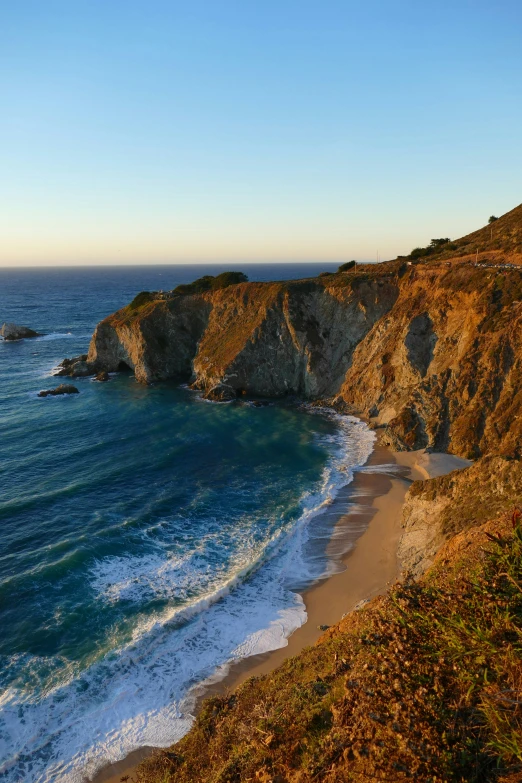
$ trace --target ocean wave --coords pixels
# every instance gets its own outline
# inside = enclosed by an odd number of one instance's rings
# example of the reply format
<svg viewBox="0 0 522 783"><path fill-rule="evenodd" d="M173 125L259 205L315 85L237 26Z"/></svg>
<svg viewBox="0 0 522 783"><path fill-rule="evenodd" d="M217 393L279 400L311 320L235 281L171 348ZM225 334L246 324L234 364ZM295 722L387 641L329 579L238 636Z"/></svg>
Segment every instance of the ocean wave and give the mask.
<svg viewBox="0 0 522 783"><path fill-rule="evenodd" d="M34 338L34 343L42 342L46 342L56 340L69 339L77 336L70 332L53 332L48 334L44 334Z"/></svg>
<svg viewBox="0 0 522 783"><path fill-rule="evenodd" d="M336 569L323 546L315 547L323 555L311 558L307 546L327 541L332 525L320 517L368 458L376 436L359 420L329 411L310 409L311 413L336 419L337 432L317 436L330 455L317 492L303 494L299 519L275 531L265 542L247 542L226 569L208 569L208 558L197 550L177 556L157 550L131 557L109 556L96 561L90 570L90 586L102 602L113 605L129 602L139 605L149 599L163 599L168 605L152 615L142 614L133 631L131 641L114 638L109 653L80 673L69 670L64 680L37 696L11 689L4 695L0 725L0 773L7 781L79 783L105 765L144 745L165 746L179 739L190 728L195 703L203 682L224 677L233 661L286 645L288 636L306 621L306 611L298 588ZM213 543L210 535L199 547L203 548ZM198 594L190 598L196 584Z"/></svg>

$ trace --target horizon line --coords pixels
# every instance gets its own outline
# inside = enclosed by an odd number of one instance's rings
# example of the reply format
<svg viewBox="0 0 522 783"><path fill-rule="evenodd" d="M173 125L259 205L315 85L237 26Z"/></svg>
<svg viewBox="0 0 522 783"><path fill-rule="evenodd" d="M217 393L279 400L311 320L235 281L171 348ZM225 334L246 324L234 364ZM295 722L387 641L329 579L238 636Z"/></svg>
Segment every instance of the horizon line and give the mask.
<svg viewBox="0 0 522 783"><path fill-rule="evenodd" d="M152 262L143 261L133 262L81 262L59 263L24 263L0 264L0 269L38 269L81 268L97 268L143 266L157 267L162 266L168 267L173 266L192 266L231 265L235 266L264 264L268 265L293 264L319 264L340 265L352 259L347 258L344 260L340 259L294 260L259 260L237 261L183 261L173 262L169 261L163 262L156 261ZM368 264L384 263L390 259L380 260L355 259L357 263Z"/></svg>

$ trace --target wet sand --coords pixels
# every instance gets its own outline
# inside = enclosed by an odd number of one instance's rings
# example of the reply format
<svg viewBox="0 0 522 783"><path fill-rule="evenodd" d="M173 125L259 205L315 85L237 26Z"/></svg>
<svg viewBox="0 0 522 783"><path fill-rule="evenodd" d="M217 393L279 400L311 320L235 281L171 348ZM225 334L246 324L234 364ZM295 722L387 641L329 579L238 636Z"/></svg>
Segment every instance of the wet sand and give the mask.
<svg viewBox="0 0 522 783"><path fill-rule="evenodd" d="M332 504L321 516L326 530L330 522L330 537L325 550L337 563L338 572L325 578L302 592L308 617L307 622L290 636L285 647L233 663L225 677L216 682L203 684L199 702L208 696L230 692L249 677L265 674L273 670L287 658L297 654L305 647L315 643L323 632L319 627L333 625L360 603L386 591L400 574L400 565L397 559L397 547L401 534L402 509L406 492L412 480L424 479L466 466L467 461L445 454L427 454L423 451L397 453L377 444L366 466L357 472L353 482L341 490ZM142 747L121 761L105 768L93 778L93 783L118 783L126 775L131 783L136 766L154 749ZM382 465L391 466L383 471Z"/></svg>

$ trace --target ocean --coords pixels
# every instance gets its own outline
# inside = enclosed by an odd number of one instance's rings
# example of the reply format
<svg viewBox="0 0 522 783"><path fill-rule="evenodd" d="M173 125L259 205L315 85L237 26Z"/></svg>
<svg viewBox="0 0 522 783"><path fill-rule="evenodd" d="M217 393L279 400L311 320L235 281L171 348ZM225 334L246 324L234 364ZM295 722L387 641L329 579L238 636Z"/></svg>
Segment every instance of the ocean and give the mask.
<svg viewBox="0 0 522 783"><path fill-rule="evenodd" d="M374 437L362 421L307 407L292 398L255 408L247 399L227 404L208 403L185 385L167 382L147 387L137 384L131 374L117 374L106 384L75 378L80 395L38 398L38 391L58 384L51 373L61 359L86 352L96 322L130 301L140 290L166 290L205 274L218 274L230 264L91 268L0 269L0 322L11 321L45 333L36 339L0 344L0 778L7 783L79 783L105 765L144 745L166 746L182 736L190 726L199 684L225 675L232 661L283 646L289 634L307 620L301 590L336 567L325 554L325 526L318 523L321 511L370 456ZM239 267L252 280L291 279L334 270L334 264L246 265Z"/></svg>

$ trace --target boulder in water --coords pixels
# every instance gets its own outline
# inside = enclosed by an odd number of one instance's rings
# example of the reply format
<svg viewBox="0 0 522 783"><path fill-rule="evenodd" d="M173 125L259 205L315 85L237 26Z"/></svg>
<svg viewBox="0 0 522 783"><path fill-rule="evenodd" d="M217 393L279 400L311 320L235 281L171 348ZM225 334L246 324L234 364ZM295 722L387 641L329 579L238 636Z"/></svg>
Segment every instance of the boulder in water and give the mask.
<svg viewBox="0 0 522 783"><path fill-rule="evenodd" d="M94 380L97 381L102 382L106 382L110 380L109 374L107 371L103 370L104 371L100 371L95 377Z"/></svg>
<svg viewBox="0 0 522 783"><path fill-rule="evenodd" d="M227 402L236 399L237 395L234 388L226 384L217 384L206 392L204 395L205 399L218 402Z"/></svg>
<svg viewBox="0 0 522 783"><path fill-rule="evenodd" d="M54 375L56 376L86 377L90 375L95 375L95 368L87 362L87 354L84 354L70 359L67 358L62 361L59 366L60 369Z"/></svg>
<svg viewBox="0 0 522 783"><path fill-rule="evenodd" d="M42 397L73 394L78 394L79 390L75 386L68 384L60 384L59 386L53 389L43 390L38 393L38 397Z"/></svg>
<svg viewBox="0 0 522 783"><path fill-rule="evenodd" d="M12 341L40 336L39 333L25 326L19 326L13 323L4 322L0 330L0 335L7 341Z"/></svg>

